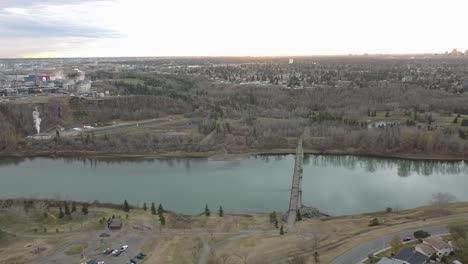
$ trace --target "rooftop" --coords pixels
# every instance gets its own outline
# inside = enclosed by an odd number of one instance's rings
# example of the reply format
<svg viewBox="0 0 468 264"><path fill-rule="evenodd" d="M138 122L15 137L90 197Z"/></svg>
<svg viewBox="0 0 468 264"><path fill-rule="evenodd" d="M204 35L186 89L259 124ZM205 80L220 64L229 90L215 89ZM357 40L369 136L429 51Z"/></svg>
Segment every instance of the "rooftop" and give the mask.
<svg viewBox="0 0 468 264"><path fill-rule="evenodd" d="M427 237L429 238L424 238L423 241L424 243L429 245L436 249L437 250L445 249L450 247L450 245L440 237Z"/></svg>
<svg viewBox="0 0 468 264"><path fill-rule="evenodd" d="M410 248L405 248L401 250L400 250L396 256L394 258L396 259L405 261L411 264L422 264L426 263L429 259L430 258L418 252L415 252L409 249Z"/></svg>
<svg viewBox="0 0 468 264"><path fill-rule="evenodd" d="M436 254L436 250L432 247L426 244L419 244L415 245L415 247L418 251L426 255L427 256L432 256L435 252Z"/></svg>

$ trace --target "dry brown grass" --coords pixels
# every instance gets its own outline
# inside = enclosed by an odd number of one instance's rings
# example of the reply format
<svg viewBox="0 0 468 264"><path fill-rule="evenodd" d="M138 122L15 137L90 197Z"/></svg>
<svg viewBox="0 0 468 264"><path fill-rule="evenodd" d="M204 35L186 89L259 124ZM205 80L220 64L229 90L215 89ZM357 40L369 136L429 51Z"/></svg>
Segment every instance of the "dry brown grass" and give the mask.
<svg viewBox="0 0 468 264"><path fill-rule="evenodd" d="M20 209L16 208L6 211L2 209L0 216L0 223L3 229L17 236L10 236L8 242L0 247L0 264L21 263L29 263L35 259L46 257L66 243L78 243L84 241L89 235L101 232L96 230L105 226L97 224L100 218L114 215L122 217L124 225L123 229L117 233L117 239L129 237L141 237L145 242L140 250L148 255L144 263L196 263L202 247L201 236L206 238L212 249L212 257L217 259L229 257L228 264L241 262L245 260L249 263L267 263L288 256L314 252L316 247L320 253L322 263L328 263L337 256L358 245L374 238L402 230L445 223L468 216L468 203L457 203L450 206L450 216L439 217L426 207L398 212L388 213L383 212L350 216L334 217L323 219L307 219L296 224L295 228L289 231L283 236L270 224L268 214L244 215L209 216L196 216L184 217L166 213L167 224L160 230L159 218L148 211L132 209L127 220L126 213L120 210L101 208L91 208L88 216L67 221L57 221L52 217L39 221L32 216L26 216ZM39 256L28 253L36 247L44 247L48 249ZM383 224L377 227L368 227L369 221L375 217ZM41 226L47 226L47 233L42 232ZM51 209L48 213L55 215L55 210ZM33 231L34 227L39 227L37 234ZM55 233L56 228L60 229L60 233Z"/></svg>

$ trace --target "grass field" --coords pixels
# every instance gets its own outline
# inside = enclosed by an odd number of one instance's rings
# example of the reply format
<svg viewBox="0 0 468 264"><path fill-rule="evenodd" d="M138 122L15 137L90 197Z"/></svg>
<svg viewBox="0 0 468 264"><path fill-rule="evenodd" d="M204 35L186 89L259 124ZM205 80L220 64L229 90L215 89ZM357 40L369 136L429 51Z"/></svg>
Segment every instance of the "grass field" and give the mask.
<svg viewBox="0 0 468 264"><path fill-rule="evenodd" d="M28 263L37 258L45 259L62 254L67 261L78 261L80 253L94 254L107 247L111 247L113 241L121 245L121 241L136 241L131 246L137 252L145 252L148 256L144 263L170 263L174 264L197 263L203 248L202 238L211 248L209 258L219 259L230 257L232 262L245 260L249 263L268 263L282 258L310 251L315 248L320 252L322 263L327 263L340 254L361 243L400 230L452 221L458 217L431 220L434 215L428 208L421 208L389 213L384 212L349 216L333 217L321 219L305 219L297 224L293 230L287 230L284 236L270 223L268 214L236 215L227 215L220 217L215 214L208 217L203 215L195 216L180 216L165 212L166 225L162 226L159 221L159 217L141 209L132 209L128 214L117 209L89 207L89 214L85 216L77 212L72 214L72 218L56 219L57 208L30 209L27 214L22 208L0 209L0 223L4 231L0 237L0 263ZM106 231L104 224L98 222L104 218L113 216L122 218L123 226L122 230L113 232L113 237L105 244L89 241L90 238ZM468 203L456 203L451 206L449 213L459 215L468 213ZM382 224L377 227L369 227L369 221L376 216ZM36 248L47 248L40 255L26 253ZM314 262L309 256L307 264ZM42 227L47 227L47 232L43 232ZM46 218L43 211L49 214Z"/></svg>
<svg viewBox="0 0 468 264"><path fill-rule="evenodd" d="M134 85L138 85L138 84L143 86L146 83L142 80L133 78L124 78L122 79L116 79L115 81L119 82L123 82L127 84Z"/></svg>
<svg viewBox="0 0 468 264"><path fill-rule="evenodd" d="M64 251L64 254L69 255L74 255L81 254L85 248L86 249L88 246L88 244L86 243L81 243L77 245L75 245L70 247Z"/></svg>

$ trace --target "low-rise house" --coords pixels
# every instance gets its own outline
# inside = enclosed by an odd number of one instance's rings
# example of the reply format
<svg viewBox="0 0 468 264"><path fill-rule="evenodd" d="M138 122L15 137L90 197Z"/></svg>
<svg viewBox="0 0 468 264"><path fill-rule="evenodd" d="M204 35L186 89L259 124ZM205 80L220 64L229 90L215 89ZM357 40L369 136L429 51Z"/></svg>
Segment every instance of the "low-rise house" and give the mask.
<svg viewBox="0 0 468 264"><path fill-rule="evenodd" d="M447 242L440 237L429 237L423 239L423 244L425 244L432 247L436 252L436 254L439 259L445 256L448 256L453 250L452 246L450 246L448 242Z"/></svg>
<svg viewBox="0 0 468 264"><path fill-rule="evenodd" d="M436 250L432 247L426 244L422 243L423 244L416 244L415 247L415 251L416 251L425 255L429 257L432 257L436 252Z"/></svg>
<svg viewBox="0 0 468 264"><path fill-rule="evenodd" d="M121 219L117 218L113 218L108 221L108 228L111 230L118 230L122 228L122 223Z"/></svg>

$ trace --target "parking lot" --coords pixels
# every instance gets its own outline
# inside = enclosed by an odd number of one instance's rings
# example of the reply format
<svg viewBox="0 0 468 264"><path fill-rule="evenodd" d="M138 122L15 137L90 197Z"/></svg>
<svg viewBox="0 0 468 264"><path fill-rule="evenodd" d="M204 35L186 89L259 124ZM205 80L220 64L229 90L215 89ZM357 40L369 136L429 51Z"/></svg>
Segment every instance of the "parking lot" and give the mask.
<svg viewBox="0 0 468 264"><path fill-rule="evenodd" d="M51 264L74 263L90 263L91 260L94 260L96 264L102 261L106 264L126 264L133 258L137 264L142 260L135 257L140 253L145 253L139 250L143 245L145 240L144 235L138 237L132 236L123 238L119 235L119 231L100 231L94 233L86 238L82 238L80 242L66 243L50 256L43 260L34 262L38 264ZM71 256L64 253L69 248L79 243L84 243L88 244L81 254L73 255ZM104 251L109 248L119 250L125 245L129 247L117 255L105 254Z"/></svg>

